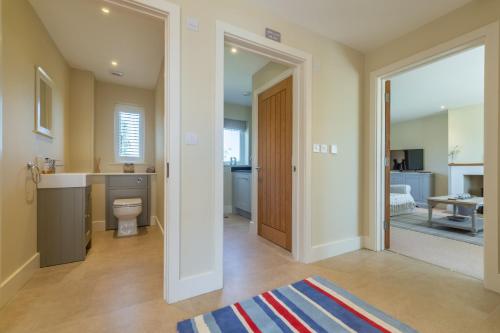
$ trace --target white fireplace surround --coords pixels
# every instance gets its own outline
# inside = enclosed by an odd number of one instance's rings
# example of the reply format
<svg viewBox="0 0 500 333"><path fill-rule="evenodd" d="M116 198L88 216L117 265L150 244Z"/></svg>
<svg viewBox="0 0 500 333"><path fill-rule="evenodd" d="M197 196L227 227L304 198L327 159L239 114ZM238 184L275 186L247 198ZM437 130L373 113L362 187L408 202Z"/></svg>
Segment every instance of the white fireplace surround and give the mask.
<svg viewBox="0 0 500 333"><path fill-rule="evenodd" d="M484 176L484 165L478 165L449 165L448 184L448 194L451 195L464 194L464 184L465 176Z"/></svg>

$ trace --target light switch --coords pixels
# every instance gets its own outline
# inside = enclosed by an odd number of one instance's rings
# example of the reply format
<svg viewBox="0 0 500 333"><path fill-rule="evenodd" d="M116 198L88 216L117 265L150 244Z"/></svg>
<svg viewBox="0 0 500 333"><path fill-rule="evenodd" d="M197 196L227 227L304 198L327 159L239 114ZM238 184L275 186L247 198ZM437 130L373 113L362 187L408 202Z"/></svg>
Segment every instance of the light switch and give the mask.
<svg viewBox="0 0 500 333"><path fill-rule="evenodd" d="M313 144L313 152L315 153L319 153L320 151L320 145L318 144Z"/></svg>
<svg viewBox="0 0 500 333"><path fill-rule="evenodd" d="M198 143L198 135L195 133L191 132L187 132L186 134L185 132L185 144L188 145L197 145Z"/></svg>
<svg viewBox="0 0 500 333"><path fill-rule="evenodd" d="M328 145L326 144L321 144L321 153L328 153Z"/></svg>
<svg viewBox="0 0 500 333"><path fill-rule="evenodd" d="M331 154L338 154L338 148L336 144L332 144L330 150Z"/></svg>
<svg viewBox="0 0 500 333"><path fill-rule="evenodd" d="M199 31L199 20L196 18L192 17L188 17L187 20L187 29L188 29L192 31Z"/></svg>

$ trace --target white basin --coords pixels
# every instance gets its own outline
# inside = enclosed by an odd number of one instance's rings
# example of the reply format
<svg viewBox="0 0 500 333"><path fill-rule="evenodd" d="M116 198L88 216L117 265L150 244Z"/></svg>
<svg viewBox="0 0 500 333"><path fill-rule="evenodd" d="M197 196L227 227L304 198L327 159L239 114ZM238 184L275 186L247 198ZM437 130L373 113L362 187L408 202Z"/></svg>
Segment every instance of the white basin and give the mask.
<svg viewBox="0 0 500 333"><path fill-rule="evenodd" d="M85 187L91 184L88 173L58 173L54 174L41 174L41 181L38 185L38 189L51 188L64 188L81 187Z"/></svg>

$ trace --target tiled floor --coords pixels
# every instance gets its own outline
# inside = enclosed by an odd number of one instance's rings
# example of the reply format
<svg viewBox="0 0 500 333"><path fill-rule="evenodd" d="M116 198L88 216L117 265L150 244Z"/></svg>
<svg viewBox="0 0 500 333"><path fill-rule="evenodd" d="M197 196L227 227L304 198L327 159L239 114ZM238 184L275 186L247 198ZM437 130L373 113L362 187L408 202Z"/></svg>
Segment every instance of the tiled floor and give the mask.
<svg viewBox="0 0 500 333"><path fill-rule="evenodd" d="M177 320L190 317L312 275L320 275L336 283L373 305L424 332L500 332L500 295L484 290L480 281L421 262L388 252L378 253L361 250L310 265L293 262L286 252L253 235L248 233L248 223L241 219L232 217L225 225L225 289L171 305L165 304L162 299L162 237L158 228L151 228L138 237L123 239L114 239L111 232L96 232L92 251L85 262L41 269L13 300L0 311L0 332L174 332Z"/></svg>

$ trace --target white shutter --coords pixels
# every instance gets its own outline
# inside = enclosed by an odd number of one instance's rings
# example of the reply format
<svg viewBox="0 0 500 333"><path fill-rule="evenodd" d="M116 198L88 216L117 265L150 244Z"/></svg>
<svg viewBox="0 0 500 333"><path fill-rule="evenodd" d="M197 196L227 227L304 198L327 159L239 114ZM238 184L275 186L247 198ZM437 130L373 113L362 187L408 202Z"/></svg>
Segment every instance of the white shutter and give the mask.
<svg viewBox="0 0 500 333"><path fill-rule="evenodd" d="M143 162L144 158L143 154L144 140L144 109L135 106L123 105L116 105L115 122L115 153L118 162Z"/></svg>

